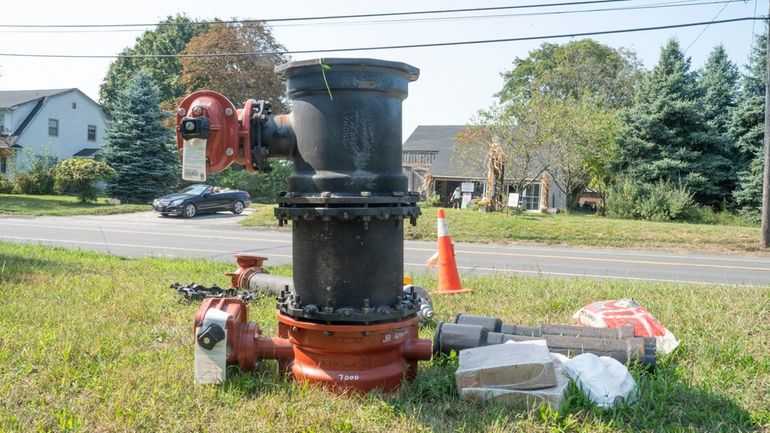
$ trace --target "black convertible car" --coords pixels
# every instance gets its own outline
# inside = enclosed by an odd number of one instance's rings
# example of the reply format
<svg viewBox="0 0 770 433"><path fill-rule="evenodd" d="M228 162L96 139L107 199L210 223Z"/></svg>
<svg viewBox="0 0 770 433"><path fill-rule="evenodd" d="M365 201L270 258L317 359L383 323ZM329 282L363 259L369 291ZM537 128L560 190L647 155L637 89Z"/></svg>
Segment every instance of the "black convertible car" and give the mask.
<svg viewBox="0 0 770 433"><path fill-rule="evenodd" d="M180 192L163 196L153 201L153 209L163 216L171 215L182 215L187 218L191 218L200 213L204 213L220 211L230 211L236 214L242 213L244 209L250 205L250 195L245 191L221 189L210 185L196 184L189 187Z"/></svg>

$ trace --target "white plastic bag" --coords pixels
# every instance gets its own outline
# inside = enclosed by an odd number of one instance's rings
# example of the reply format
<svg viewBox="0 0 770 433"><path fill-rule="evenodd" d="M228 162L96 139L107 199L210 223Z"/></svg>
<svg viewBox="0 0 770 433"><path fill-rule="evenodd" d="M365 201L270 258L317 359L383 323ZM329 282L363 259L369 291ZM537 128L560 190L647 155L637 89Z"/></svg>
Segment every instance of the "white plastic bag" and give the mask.
<svg viewBox="0 0 770 433"><path fill-rule="evenodd" d="M602 408L610 408L618 404L629 404L634 402L638 395L635 381L625 366L613 358L604 356L599 357L591 353L584 353L571 359L566 360L561 356L565 374L574 380L583 393L593 402Z"/></svg>

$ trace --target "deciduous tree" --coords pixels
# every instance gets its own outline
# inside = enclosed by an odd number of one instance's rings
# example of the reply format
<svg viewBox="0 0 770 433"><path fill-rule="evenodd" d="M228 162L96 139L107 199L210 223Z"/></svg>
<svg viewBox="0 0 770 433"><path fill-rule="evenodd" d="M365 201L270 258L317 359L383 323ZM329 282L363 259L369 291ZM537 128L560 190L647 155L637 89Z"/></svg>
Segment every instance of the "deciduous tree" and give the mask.
<svg viewBox="0 0 770 433"><path fill-rule="evenodd" d="M608 158L613 155L615 129L617 125L615 111L629 103L639 71L639 64L632 52L608 47L590 39L586 39L561 45L546 43L523 59L515 59L513 69L503 74L505 84L499 95L499 107L482 113L477 120L480 127L469 127L470 136L488 147L491 137L479 138L481 133L497 137L506 155L506 178L515 178L514 185L519 191L546 170L553 175L555 187L564 190L569 208L575 207L579 196L590 182L604 191L608 182Z"/></svg>
<svg viewBox="0 0 770 433"><path fill-rule="evenodd" d="M248 53L252 55L195 57L186 57L181 59L183 71L181 83L187 88L188 92L203 89L213 90L223 94L238 105L249 98L270 100L276 110L285 109L284 86L281 80L274 72L275 66L287 62L289 57L277 53L287 49L275 40L269 27L260 22L247 21L242 23L226 23L214 24L207 30L192 38L184 50L184 54L207 53Z"/></svg>
<svg viewBox="0 0 770 433"><path fill-rule="evenodd" d="M477 117L458 135L459 152L467 166L484 166L487 171L487 199L492 211L501 203L503 179L509 179L515 191L522 193L525 187L550 167L550 154L548 147L551 143L548 128L543 126L540 116L546 115L542 105L533 104L513 111L510 107L494 106L487 110L480 111Z"/></svg>
<svg viewBox="0 0 770 433"><path fill-rule="evenodd" d="M619 108L629 105L632 100L635 86L640 75L640 64L633 52L623 49L615 49L599 43L591 39L584 39L561 45L546 42L523 59L517 58L513 63L513 69L502 74L505 81L504 87L498 94L501 103L516 102L526 102L537 93L554 96L558 100L573 99L579 100L589 97L608 107Z"/></svg>
<svg viewBox="0 0 770 433"><path fill-rule="evenodd" d="M99 94L101 103L106 114L111 116L120 94L138 72L144 70L158 90L160 100L166 109L174 107L178 99L185 95L186 89L182 82L182 66L179 60L175 55L183 51L190 40L201 31L205 30L207 26L193 21L183 15L178 15L173 17L169 16L158 25L155 29L147 31L137 38L134 46L122 50L119 56L146 55L169 55L173 57L157 58L142 58L120 57L112 63L101 85Z"/></svg>

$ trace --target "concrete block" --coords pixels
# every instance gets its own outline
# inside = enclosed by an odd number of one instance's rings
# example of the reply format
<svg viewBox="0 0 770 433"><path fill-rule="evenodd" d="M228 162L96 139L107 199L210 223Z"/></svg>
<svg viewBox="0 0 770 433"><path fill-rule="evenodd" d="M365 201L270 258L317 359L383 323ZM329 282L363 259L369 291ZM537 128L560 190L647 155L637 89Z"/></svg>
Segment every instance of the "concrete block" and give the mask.
<svg viewBox="0 0 770 433"><path fill-rule="evenodd" d="M466 388L461 391L461 398L465 400L470 400L474 399L484 401L492 401L496 403L503 404L517 410L527 410L545 404L550 405L552 409L559 411L560 406L564 403L566 390L569 382L563 373L559 372L556 374L557 386L535 390L524 390L493 388Z"/></svg>
<svg viewBox="0 0 770 433"><path fill-rule="evenodd" d="M557 382L554 364L544 340L531 341L510 343L479 347L461 350L459 354L459 365L455 374L459 393L462 395L462 390L468 388L498 388L524 390L547 388L556 386Z"/></svg>

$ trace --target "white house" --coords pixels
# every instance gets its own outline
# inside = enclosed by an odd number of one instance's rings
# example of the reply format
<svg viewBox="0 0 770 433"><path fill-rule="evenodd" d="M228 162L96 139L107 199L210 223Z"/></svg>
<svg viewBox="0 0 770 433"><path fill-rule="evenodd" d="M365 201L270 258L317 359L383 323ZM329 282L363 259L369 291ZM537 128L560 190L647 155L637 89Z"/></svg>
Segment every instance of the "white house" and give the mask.
<svg viewBox="0 0 770 433"><path fill-rule="evenodd" d="M22 170L27 162L19 157L19 151L31 156L40 155L46 148L49 155L61 160L75 156L96 157L104 144L106 124L106 117L98 104L77 88L64 89L7 91L0 91L0 173L12 178L16 167Z"/></svg>

